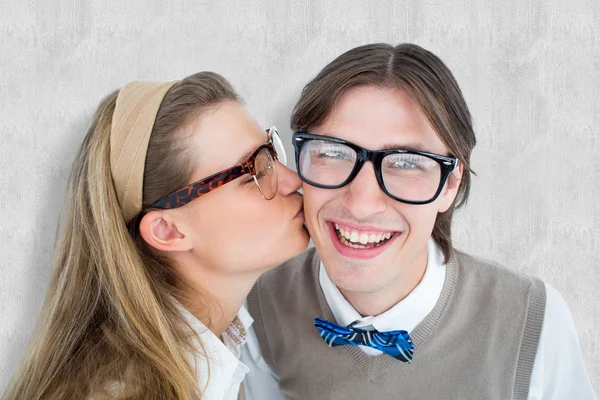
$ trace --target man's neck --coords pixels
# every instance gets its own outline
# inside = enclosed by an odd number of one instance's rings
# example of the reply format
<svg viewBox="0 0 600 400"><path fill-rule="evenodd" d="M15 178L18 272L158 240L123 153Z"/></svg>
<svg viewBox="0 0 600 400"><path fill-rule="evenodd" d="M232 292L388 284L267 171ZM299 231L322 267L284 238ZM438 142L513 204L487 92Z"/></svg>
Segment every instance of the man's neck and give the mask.
<svg viewBox="0 0 600 400"><path fill-rule="evenodd" d="M345 291L341 288L338 288L342 294L354 308L357 312L363 316L376 316L384 313L406 298L421 282L427 268L428 256L427 252L425 252L413 261L410 265L406 265L402 270L404 271L392 282L390 282L375 292L369 293Z"/></svg>

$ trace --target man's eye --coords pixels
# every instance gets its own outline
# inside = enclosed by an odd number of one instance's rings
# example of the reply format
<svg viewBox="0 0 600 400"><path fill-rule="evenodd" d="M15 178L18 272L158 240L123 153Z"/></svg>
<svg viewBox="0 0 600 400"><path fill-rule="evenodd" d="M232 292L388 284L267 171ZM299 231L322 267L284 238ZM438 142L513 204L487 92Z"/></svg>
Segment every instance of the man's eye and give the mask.
<svg viewBox="0 0 600 400"><path fill-rule="evenodd" d="M325 158L330 158L343 159L345 156L345 154L340 152L327 151L329 152L320 152L318 155L318 157Z"/></svg>
<svg viewBox="0 0 600 400"><path fill-rule="evenodd" d="M434 161L424 156L416 155L406 155L392 156L387 157L384 159L386 168L408 171L428 171L436 169L437 165Z"/></svg>
<svg viewBox="0 0 600 400"><path fill-rule="evenodd" d="M317 150L313 152L313 157L320 159L325 159L344 160L350 158L350 156L347 152L341 151L322 149L324 150Z"/></svg>
<svg viewBox="0 0 600 400"><path fill-rule="evenodd" d="M418 165L414 163L403 160L399 160L388 164L388 167L392 168L405 169L419 169L422 168Z"/></svg>

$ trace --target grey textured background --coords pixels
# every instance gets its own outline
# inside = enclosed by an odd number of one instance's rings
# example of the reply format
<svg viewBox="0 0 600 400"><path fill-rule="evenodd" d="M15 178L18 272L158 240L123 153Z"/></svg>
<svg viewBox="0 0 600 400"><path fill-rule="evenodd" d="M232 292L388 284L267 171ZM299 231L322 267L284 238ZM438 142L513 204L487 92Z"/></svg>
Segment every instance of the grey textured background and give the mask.
<svg viewBox="0 0 600 400"><path fill-rule="evenodd" d="M13 0L0 2L0 133L2 141L0 148L0 247L2 274L0 278L0 392L4 391L33 329L46 291L57 219L70 165L97 104L103 96L132 79L177 79L201 70L215 70L231 80L261 123L280 127L290 153L288 117L303 85L327 62L351 47L371 42L415 42L437 53L454 72L473 114L478 142L472 161L477 174L468 206L457 215L453 231L457 247L539 276L561 291L574 315L586 363L596 391L600 391L600 272L600 205L599 83L600 77L600 1L575 1L440 1L395 0L347 1L153 1L85 2Z"/></svg>

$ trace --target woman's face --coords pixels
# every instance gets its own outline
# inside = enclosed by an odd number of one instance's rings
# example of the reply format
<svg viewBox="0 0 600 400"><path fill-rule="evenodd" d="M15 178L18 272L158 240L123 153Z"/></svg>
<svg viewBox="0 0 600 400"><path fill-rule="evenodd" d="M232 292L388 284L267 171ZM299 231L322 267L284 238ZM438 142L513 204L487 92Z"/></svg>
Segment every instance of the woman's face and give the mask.
<svg viewBox="0 0 600 400"><path fill-rule="evenodd" d="M266 201L251 175L245 175L226 184L175 210L185 225L180 229L192 245L190 255L205 267L228 273L248 272L274 267L301 252L307 247L309 237L304 225L304 217L302 211L302 197L297 191L302 185L296 173L275 160L278 188L274 198ZM268 142L267 134L243 106L237 103L228 102L211 111L204 113L186 129L190 129L191 140L197 159L190 183L245 162L258 147Z"/></svg>

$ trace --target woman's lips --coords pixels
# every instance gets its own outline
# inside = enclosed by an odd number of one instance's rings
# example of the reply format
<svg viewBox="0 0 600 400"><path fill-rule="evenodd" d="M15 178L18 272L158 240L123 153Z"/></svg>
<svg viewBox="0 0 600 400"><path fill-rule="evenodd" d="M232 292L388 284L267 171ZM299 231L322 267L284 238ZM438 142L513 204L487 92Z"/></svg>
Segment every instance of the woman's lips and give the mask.
<svg viewBox="0 0 600 400"><path fill-rule="evenodd" d="M301 204L298 212L295 216L295 218L300 218L304 219L303 205Z"/></svg>

